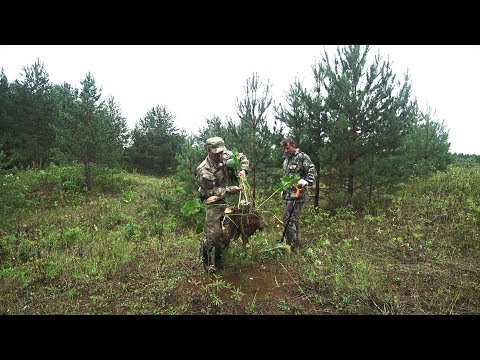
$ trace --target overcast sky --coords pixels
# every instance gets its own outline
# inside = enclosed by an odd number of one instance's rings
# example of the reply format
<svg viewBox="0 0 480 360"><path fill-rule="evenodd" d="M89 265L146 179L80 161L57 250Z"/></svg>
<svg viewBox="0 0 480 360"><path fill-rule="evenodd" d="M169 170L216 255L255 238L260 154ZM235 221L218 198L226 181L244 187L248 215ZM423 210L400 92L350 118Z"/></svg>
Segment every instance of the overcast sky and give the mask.
<svg viewBox="0 0 480 360"><path fill-rule="evenodd" d="M23 67L33 65L37 58L44 64L52 82L56 84L67 82L80 89L80 82L88 71L92 74L105 99L111 95L120 106L130 128L154 106L164 105L175 118L175 126L193 134L205 124L205 119L217 115L223 119L227 116L236 119L236 101L244 97L246 80L256 71L264 82L269 81L272 87L271 95L276 103L285 103L285 93L297 77L311 90L314 82L311 67L321 56L324 46L320 45L85 45L0 45L0 65L10 82L23 79ZM480 113L476 106L480 98L480 45L384 45L371 47L371 57L379 51L384 60L390 59L397 79L403 79L403 74L408 70L411 76L413 94L417 99L422 110L426 110L428 105L435 112L434 120L443 121L449 131L452 152L480 154ZM333 56L336 46L325 47Z"/></svg>

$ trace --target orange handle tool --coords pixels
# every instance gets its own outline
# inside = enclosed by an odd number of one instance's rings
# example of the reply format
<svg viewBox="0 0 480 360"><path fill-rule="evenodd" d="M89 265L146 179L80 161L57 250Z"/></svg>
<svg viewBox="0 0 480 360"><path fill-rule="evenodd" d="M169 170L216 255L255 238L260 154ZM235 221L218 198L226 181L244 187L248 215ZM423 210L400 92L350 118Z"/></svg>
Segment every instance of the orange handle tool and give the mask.
<svg viewBox="0 0 480 360"><path fill-rule="evenodd" d="M296 187L296 192L295 197L298 198L300 197L301 192L303 189L303 187L299 187L298 184L294 187Z"/></svg>

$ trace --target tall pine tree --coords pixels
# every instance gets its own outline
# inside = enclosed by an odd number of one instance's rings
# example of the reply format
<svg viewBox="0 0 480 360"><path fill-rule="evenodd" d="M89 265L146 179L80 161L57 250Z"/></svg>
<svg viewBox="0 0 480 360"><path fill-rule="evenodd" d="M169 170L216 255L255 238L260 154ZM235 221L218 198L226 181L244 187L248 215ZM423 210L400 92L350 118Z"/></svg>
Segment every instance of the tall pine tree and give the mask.
<svg viewBox="0 0 480 360"><path fill-rule="evenodd" d="M134 164L144 170L156 174L168 174L173 173L178 165L175 156L180 149L186 136L184 130L177 129L174 125L174 116L167 110L166 106L157 106L149 110L146 115L137 122L132 133L132 145L130 149L130 153Z"/></svg>
<svg viewBox="0 0 480 360"><path fill-rule="evenodd" d="M326 145L332 170L330 179L325 179L331 187L345 191L347 203L352 205L355 191L370 197L375 186L386 182L394 176L399 164L393 166L398 159L402 149L403 140L416 117L416 101L412 100L409 79L407 75L402 83L396 81L389 61L383 61L378 54L371 64L367 65L369 46L355 46L338 47L335 58L331 62L326 51L321 66L325 76L322 90L326 95L325 109L327 120L325 124Z"/></svg>

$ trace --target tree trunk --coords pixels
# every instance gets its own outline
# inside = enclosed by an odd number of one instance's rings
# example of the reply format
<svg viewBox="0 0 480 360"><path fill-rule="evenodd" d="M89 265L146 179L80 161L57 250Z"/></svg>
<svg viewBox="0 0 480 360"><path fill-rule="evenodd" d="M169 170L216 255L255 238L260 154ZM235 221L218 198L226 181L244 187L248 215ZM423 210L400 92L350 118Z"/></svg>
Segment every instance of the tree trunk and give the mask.
<svg viewBox="0 0 480 360"><path fill-rule="evenodd" d="M349 161L348 174L348 205L352 206L353 204L354 183L354 173L355 159L351 157L350 157Z"/></svg>
<svg viewBox="0 0 480 360"><path fill-rule="evenodd" d="M320 166L315 164L317 172L316 183L316 187L314 201L314 208L317 209L318 209L319 205L319 195L320 177Z"/></svg>
<svg viewBox="0 0 480 360"><path fill-rule="evenodd" d="M255 209L255 205L256 191L256 169L254 166L252 169L252 204L252 208Z"/></svg>
<svg viewBox="0 0 480 360"><path fill-rule="evenodd" d="M91 167L89 162L84 162L84 171L85 183L88 191L90 192L92 188L92 180Z"/></svg>

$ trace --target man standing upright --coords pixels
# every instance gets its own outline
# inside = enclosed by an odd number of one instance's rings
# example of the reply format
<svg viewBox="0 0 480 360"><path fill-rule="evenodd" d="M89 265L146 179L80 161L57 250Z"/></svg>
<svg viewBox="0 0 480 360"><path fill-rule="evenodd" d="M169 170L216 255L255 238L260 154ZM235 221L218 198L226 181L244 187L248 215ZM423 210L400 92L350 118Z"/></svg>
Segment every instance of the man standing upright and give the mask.
<svg viewBox="0 0 480 360"><path fill-rule="evenodd" d="M298 148L294 140L287 138L281 141L281 145L285 156L283 163L283 172L284 176L294 173L300 174L300 178L296 186L303 189L302 190L298 199L296 197L296 188L295 186L282 192L282 196L286 203L286 205L283 216L283 220L286 225L285 236L287 244L291 246L292 250L301 246L298 239L299 223L299 218L301 209L304 203L308 199L307 190L307 186L312 186L316 178L317 174L315 167L309 156Z"/></svg>
<svg viewBox="0 0 480 360"><path fill-rule="evenodd" d="M207 272L213 272L218 268L222 268L222 250L227 245L222 237L222 221L225 214L224 212L227 206L226 196L236 194L243 190L242 187L229 185L229 178L227 172L226 161L234 154L225 148L223 139L219 137L213 137L206 140L206 147L208 154L201 164L196 168L196 178L199 185L199 189L201 200L206 206L206 214L204 228L204 238L201 245L202 261ZM244 154L238 153L237 155L241 168L237 176L245 178L249 170L249 162ZM214 247L215 250L214 259L212 259L211 252Z"/></svg>

